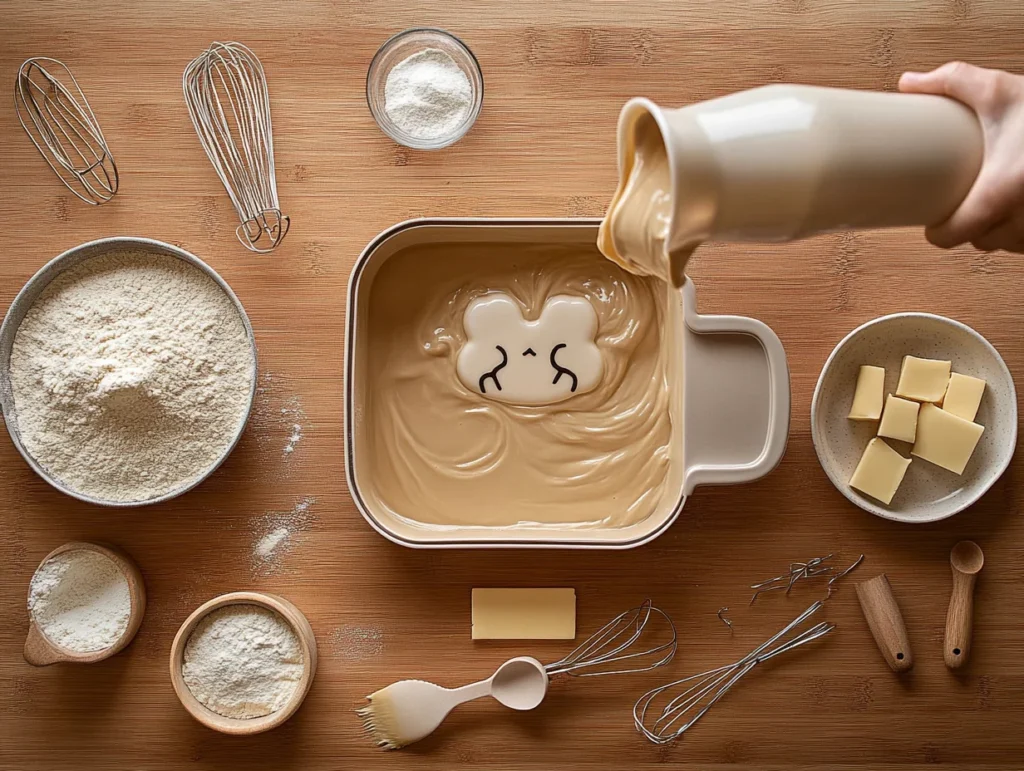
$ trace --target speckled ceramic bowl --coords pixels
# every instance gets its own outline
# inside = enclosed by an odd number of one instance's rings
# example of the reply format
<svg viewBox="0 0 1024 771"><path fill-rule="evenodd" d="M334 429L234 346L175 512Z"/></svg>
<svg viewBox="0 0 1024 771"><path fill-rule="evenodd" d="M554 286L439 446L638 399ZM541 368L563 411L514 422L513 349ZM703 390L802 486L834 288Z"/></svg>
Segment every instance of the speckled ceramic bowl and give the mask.
<svg viewBox="0 0 1024 771"><path fill-rule="evenodd" d="M1017 400L1012 376L998 351L980 334L960 322L927 313L902 313L877 318L855 329L838 344L825 363L814 393L811 410L812 437L819 461L834 485L855 505L878 516L899 521L920 523L946 519L975 503L1007 469L1017 444ZM915 457L891 504L887 506L850 488L848 483L867 443L877 432L878 421L851 421L847 417L853 397L859 366L869 364L886 368L885 394L894 393L904 355L951 360L953 371L982 378L988 383L976 420L986 429L962 476ZM892 447L909 458L911 444L887 439Z"/></svg>

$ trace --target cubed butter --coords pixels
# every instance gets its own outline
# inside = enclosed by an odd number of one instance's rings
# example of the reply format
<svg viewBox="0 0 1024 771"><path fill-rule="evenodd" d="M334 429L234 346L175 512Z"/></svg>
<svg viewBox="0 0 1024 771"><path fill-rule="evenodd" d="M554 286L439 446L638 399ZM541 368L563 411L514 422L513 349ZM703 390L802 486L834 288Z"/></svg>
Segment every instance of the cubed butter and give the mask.
<svg viewBox="0 0 1024 771"><path fill-rule="evenodd" d="M944 398L950 377L951 362L919 358L905 355L896 392L897 396L922 402L938 403Z"/></svg>
<svg viewBox="0 0 1024 771"><path fill-rule="evenodd" d="M890 438L911 443L915 441L918 417L918 413L920 406L918 402L907 400L890 394L887 398L878 431L878 436Z"/></svg>
<svg viewBox="0 0 1024 771"><path fill-rule="evenodd" d="M870 440L858 464L850 481L850 486L886 504L890 503L902 481L911 460L903 456L877 437Z"/></svg>
<svg viewBox="0 0 1024 771"><path fill-rule="evenodd" d="M854 398L848 418L854 420L876 420L880 418L883 406L885 369L877 366L863 365L859 369Z"/></svg>
<svg viewBox="0 0 1024 771"><path fill-rule="evenodd" d="M923 404L919 412L916 441L911 454L961 475L973 453L984 430L983 426L964 419L932 404Z"/></svg>
<svg viewBox="0 0 1024 771"><path fill-rule="evenodd" d="M942 406L944 410L969 421L974 421L987 383L982 379L952 372Z"/></svg>

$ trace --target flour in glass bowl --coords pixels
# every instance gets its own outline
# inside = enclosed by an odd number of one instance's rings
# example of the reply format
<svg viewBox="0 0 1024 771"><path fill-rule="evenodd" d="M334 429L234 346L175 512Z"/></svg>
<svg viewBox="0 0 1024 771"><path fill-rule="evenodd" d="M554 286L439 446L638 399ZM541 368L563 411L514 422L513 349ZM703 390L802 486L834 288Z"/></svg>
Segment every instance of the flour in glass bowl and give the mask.
<svg viewBox="0 0 1024 771"><path fill-rule="evenodd" d="M402 60L391 69L386 78L384 111L390 120L403 132L416 139L437 140L452 135L466 120L472 110L474 97L470 80L452 57L444 51L436 48L427 48Z"/></svg>
<svg viewBox="0 0 1024 771"><path fill-rule="evenodd" d="M234 303L215 281L195 266L174 257L131 248L93 257L55 277L33 304L17 330L10 359L10 377L18 429L24 449L52 476L75 493L104 501L123 503L142 502L179 490L196 481L225 455L247 414L251 400L255 360L243 320Z"/></svg>

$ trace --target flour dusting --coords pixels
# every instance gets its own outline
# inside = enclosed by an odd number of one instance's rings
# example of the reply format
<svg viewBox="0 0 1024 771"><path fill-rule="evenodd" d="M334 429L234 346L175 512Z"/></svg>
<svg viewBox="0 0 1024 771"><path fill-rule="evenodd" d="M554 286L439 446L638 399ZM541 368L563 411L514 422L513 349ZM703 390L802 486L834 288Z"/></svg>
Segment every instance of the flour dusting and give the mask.
<svg viewBox="0 0 1024 771"><path fill-rule="evenodd" d="M301 424L292 424L292 429L283 451L285 455L289 455L293 453L296 446L303 437Z"/></svg>
<svg viewBox="0 0 1024 771"><path fill-rule="evenodd" d="M298 501L290 511L269 512L253 520L252 527L254 537L251 558L252 571L258 575L267 575L277 572L281 566L281 560L293 547L299 534L311 528L318 519L312 509L316 502L316 498L307 496Z"/></svg>
<svg viewBox="0 0 1024 771"><path fill-rule="evenodd" d="M380 656L384 650L384 633L378 628L346 625L334 629L329 636L329 641L336 655L349 660L355 661Z"/></svg>
<svg viewBox="0 0 1024 771"><path fill-rule="evenodd" d="M275 447L280 447L280 454L288 462L295 454L298 446L306 435L306 416L300 397L294 394L287 395L281 394L280 380L275 380L270 372L265 372L257 388L256 407L252 421L255 427L255 436L262 453L268 455L273 452ZM288 468L280 467L282 476L289 476Z"/></svg>

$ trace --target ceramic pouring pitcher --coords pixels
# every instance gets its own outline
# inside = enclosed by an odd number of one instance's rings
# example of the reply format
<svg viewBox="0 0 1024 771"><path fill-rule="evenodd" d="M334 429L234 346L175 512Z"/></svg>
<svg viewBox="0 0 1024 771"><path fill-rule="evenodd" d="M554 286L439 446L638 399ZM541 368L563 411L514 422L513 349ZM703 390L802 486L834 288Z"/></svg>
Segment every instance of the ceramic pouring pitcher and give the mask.
<svg viewBox="0 0 1024 771"><path fill-rule="evenodd" d="M965 197L980 169L983 153L982 130L974 113L959 103L944 97L848 90L796 85L771 85L676 109L664 109L644 98L631 99L622 110L618 126L620 183L612 208L623 194L638 141L662 142L655 155L669 166L666 180L670 187L663 233L666 252L687 254L703 241L785 241L833 230L933 225L945 220Z"/></svg>

